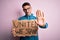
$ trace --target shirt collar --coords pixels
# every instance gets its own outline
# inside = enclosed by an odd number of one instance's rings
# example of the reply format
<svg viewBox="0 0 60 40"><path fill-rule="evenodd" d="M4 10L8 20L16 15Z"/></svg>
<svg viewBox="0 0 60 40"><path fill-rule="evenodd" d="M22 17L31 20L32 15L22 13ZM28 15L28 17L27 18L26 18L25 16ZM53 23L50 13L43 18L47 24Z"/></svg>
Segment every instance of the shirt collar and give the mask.
<svg viewBox="0 0 60 40"><path fill-rule="evenodd" d="M33 16L32 12L31 14L27 16L27 15L24 16L28 17Z"/></svg>

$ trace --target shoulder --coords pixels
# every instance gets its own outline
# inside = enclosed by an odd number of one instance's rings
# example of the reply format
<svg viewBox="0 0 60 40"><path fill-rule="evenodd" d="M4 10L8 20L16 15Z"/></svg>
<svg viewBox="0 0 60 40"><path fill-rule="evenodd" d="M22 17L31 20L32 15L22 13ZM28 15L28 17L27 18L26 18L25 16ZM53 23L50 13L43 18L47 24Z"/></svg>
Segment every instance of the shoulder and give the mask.
<svg viewBox="0 0 60 40"><path fill-rule="evenodd" d="M24 16L18 18L18 20L21 20L25 18L25 14Z"/></svg>
<svg viewBox="0 0 60 40"><path fill-rule="evenodd" d="M32 15L34 16L31 16L32 19L36 19L36 16Z"/></svg>
<svg viewBox="0 0 60 40"><path fill-rule="evenodd" d="M37 17L33 15L34 19L35 18Z"/></svg>
<svg viewBox="0 0 60 40"><path fill-rule="evenodd" d="M31 18L36 19L36 17L35 16L31 16Z"/></svg>

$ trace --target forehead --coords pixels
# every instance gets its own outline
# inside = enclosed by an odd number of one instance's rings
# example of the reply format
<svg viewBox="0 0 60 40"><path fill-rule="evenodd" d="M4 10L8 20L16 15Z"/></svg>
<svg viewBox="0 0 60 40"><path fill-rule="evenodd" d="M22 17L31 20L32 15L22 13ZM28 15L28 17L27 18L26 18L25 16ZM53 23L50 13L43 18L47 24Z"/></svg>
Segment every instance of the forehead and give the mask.
<svg viewBox="0 0 60 40"><path fill-rule="evenodd" d="M26 9L32 6L29 5L27 5L22 8L24 9Z"/></svg>

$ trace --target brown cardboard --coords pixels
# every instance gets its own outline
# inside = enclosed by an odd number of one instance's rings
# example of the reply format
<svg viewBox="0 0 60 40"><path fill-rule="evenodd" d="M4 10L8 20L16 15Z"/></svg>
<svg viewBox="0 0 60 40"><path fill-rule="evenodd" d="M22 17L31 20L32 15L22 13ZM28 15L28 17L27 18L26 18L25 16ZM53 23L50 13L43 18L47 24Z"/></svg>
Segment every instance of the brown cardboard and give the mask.
<svg viewBox="0 0 60 40"><path fill-rule="evenodd" d="M13 28L11 29L15 29L15 35L13 32L13 35L18 36L36 36L37 34L38 26L35 21L37 20L14 20L12 21L13 25Z"/></svg>

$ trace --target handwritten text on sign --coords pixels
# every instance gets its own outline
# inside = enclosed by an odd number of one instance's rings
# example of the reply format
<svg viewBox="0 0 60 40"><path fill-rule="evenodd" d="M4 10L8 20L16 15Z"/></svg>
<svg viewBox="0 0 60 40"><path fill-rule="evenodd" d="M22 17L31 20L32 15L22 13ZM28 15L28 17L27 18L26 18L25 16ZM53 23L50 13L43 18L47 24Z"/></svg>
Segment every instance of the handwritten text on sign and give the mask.
<svg viewBox="0 0 60 40"><path fill-rule="evenodd" d="M37 34L38 26L35 21L37 20L13 20L13 28L15 28L15 30L16 34L13 35L20 36L36 36Z"/></svg>

